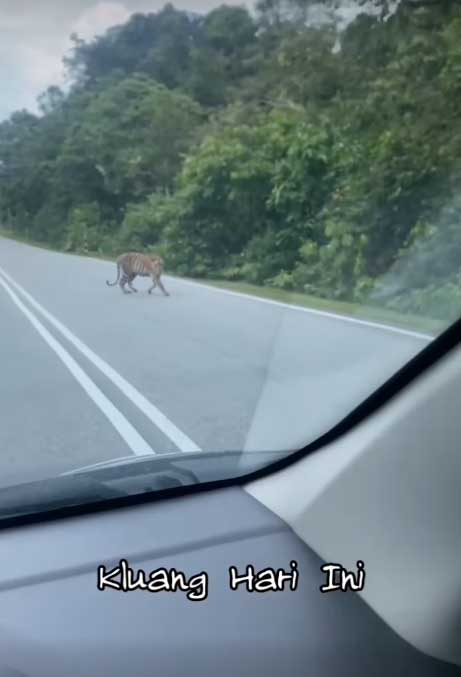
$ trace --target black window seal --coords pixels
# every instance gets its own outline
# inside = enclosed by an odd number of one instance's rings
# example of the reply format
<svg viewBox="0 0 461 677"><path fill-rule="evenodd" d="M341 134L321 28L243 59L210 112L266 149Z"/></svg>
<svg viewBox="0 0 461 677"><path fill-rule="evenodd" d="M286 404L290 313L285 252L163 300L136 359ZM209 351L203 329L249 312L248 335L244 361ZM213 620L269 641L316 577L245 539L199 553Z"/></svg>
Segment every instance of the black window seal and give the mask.
<svg viewBox="0 0 461 677"><path fill-rule="evenodd" d="M90 502L76 506L64 507L32 514L0 519L0 531L8 529L82 516L184 497L206 492L243 485L268 476L282 470L339 439L380 409L407 387L458 347L461 342L461 317L433 340L396 372L367 398L327 432L297 451L292 452L283 458L255 471L234 477L181 487L174 487L126 497L110 499L98 502Z"/></svg>

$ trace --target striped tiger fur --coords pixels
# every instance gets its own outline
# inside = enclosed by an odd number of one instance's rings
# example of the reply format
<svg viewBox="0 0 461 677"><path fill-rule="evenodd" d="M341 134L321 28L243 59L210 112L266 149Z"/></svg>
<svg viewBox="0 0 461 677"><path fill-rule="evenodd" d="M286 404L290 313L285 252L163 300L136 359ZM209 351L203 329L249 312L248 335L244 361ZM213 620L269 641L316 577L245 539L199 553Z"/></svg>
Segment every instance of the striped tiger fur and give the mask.
<svg viewBox="0 0 461 677"><path fill-rule="evenodd" d="M160 279L163 272L164 262L160 256L150 256L135 252L128 252L118 257L116 261L117 269L117 279L113 282L106 281L107 286L114 286L118 283L123 293L132 293L125 288L127 284L131 291L135 292L139 291L133 287L132 283L137 276L144 277L150 277L153 283L147 292L151 294L154 288L158 286L165 296L169 296Z"/></svg>

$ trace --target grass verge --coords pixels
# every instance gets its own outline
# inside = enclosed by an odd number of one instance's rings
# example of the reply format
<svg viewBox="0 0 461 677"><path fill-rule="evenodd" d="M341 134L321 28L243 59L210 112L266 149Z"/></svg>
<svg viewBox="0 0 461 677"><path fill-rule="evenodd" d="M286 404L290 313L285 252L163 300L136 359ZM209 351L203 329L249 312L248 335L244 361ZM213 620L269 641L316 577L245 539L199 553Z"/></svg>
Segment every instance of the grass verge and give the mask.
<svg viewBox="0 0 461 677"><path fill-rule="evenodd" d="M378 307L330 300L312 296L298 292L290 292L279 289L259 286L243 282L233 282L205 279L207 280L193 280L207 285L284 303L332 313L366 321L375 322L418 332L427 333L434 336L446 328L446 323L435 319L412 315L403 315L393 311Z"/></svg>

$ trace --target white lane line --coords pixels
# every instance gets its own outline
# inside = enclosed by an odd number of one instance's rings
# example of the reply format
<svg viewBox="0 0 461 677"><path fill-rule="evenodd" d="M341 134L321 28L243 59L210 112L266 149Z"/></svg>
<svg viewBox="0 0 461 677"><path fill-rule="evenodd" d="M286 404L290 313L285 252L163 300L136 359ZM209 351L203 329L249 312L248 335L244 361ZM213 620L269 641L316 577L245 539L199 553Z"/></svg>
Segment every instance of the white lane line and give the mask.
<svg viewBox="0 0 461 677"><path fill-rule="evenodd" d="M202 451L194 442L177 427L156 407L131 384L106 362L95 353L63 324L35 300L23 287L13 280L9 274L0 267L0 272L21 295L44 317L81 353L113 383L149 420L183 452L198 452Z"/></svg>
<svg viewBox="0 0 461 677"><path fill-rule="evenodd" d="M281 307L295 311L328 318L365 326L372 328L384 330L409 336L426 341L432 341L435 337L430 335L403 329L390 325L377 323L372 321L362 320L347 316L326 311L322 311L301 306L263 298L249 294L228 290L193 281L171 276L164 276L178 283L198 287L228 295L271 305Z"/></svg>
<svg viewBox="0 0 461 677"><path fill-rule="evenodd" d="M48 345L56 354L90 398L106 417L129 447L134 454L140 456L150 454L155 454L155 452L123 415L102 392L65 349L50 333L46 328L22 302L6 282L0 276L0 284L5 290L13 302L21 311Z"/></svg>

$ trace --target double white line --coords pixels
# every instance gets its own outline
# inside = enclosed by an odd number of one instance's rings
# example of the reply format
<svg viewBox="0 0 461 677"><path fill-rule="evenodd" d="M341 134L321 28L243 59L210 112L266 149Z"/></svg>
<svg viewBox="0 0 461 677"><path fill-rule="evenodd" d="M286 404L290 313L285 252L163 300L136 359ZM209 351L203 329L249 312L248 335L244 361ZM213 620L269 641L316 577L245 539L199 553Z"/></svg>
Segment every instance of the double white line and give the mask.
<svg viewBox="0 0 461 677"><path fill-rule="evenodd" d="M60 342L56 340L41 321L26 306L14 290L23 298L108 379L166 436L183 452L196 452L202 450L178 428L156 407L131 384L79 339L64 325L35 300L23 287L13 280L4 269L0 267L0 284L5 290L13 302L21 311L44 340L60 359L95 404L114 427L135 455L156 454L154 450L89 377Z"/></svg>

